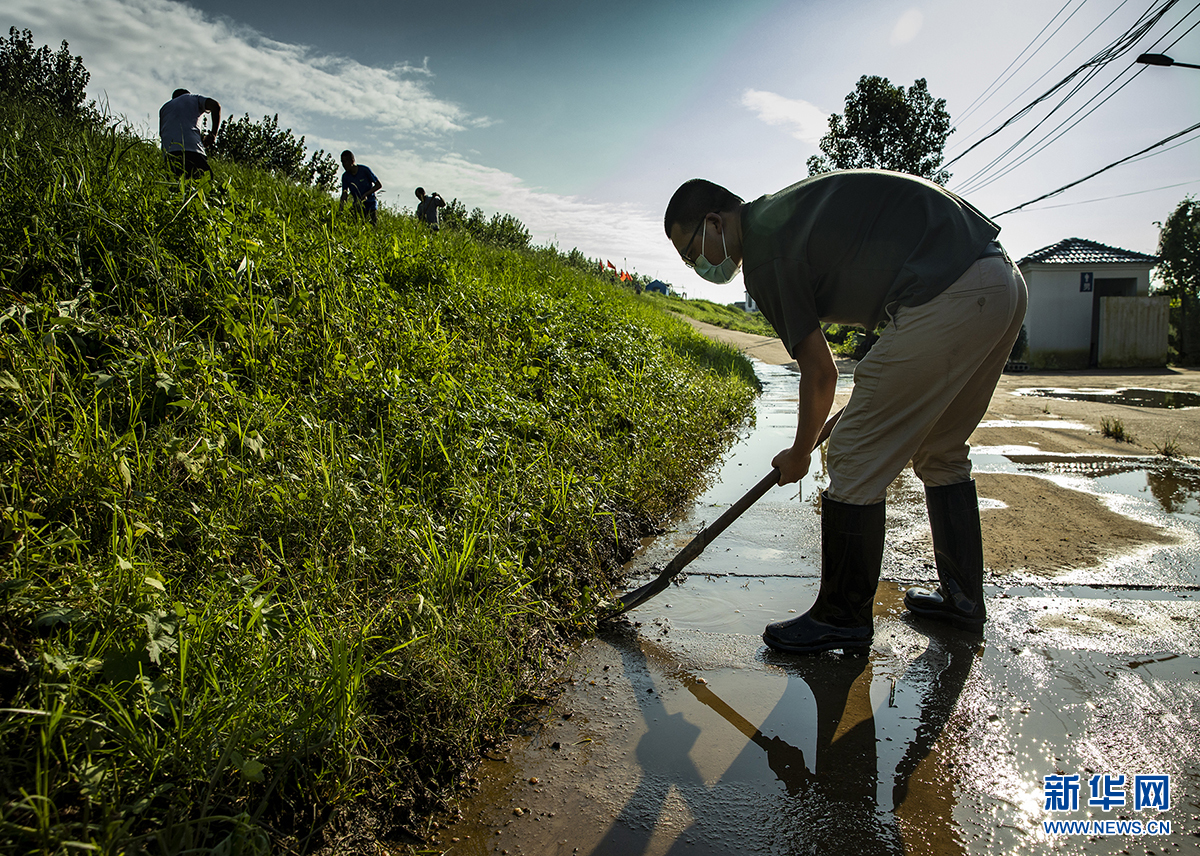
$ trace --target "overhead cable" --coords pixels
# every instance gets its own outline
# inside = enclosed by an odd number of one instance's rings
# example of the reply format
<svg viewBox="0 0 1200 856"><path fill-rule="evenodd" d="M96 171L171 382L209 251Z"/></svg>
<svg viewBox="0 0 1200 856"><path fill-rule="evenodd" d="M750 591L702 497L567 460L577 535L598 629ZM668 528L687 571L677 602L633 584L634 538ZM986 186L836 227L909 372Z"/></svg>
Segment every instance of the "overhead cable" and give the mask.
<svg viewBox="0 0 1200 856"><path fill-rule="evenodd" d="M1005 171L989 177L985 175L1010 155L1027 140L1076 93L1099 73L1100 69L1090 69L1084 77L1041 119L1007 148L957 186L956 190L964 194L984 186L1007 172ZM1046 135L1049 136L1062 127L1061 123ZM1116 80L1114 79L1101 90L1101 94ZM1069 122L1077 112L1063 121ZM1085 109L1090 100L1079 109ZM1034 145L1046 140L1045 136Z"/></svg>
<svg viewBox="0 0 1200 856"><path fill-rule="evenodd" d="M993 219L1017 211L1035 203L1057 195L1103 173L1110 169L1134 159L1185 135L1200 130L1200 122L1191 126L1156 143L1140 151L1121 159L1098 170L1084 177L1022 204L993 215Z"/></svg>
<svg viewBox="0 0 1200 856"><path fill-rule="evenodd" d="M987 165L965 180L957 192L968 193L980 189L1002 178L1056 141L1070 129L1068 126L1086 109L1110 87L1120 79L1118 75L1070 115L1032 144L1031 148L998 171L988 177L984 175L1025 141L1050 117L1050 113ZM1145 70L1144 65L1117 88L1079 119L1085 118L1113 97Z"/></svg>
<svg viewBox="0 0 1200 856"><path fill-rule="evenodd" d="M999 126L942 166L948 167L1000 132L1032 111L1037 105L1050 98L1066 86L1079 75L1091 69L1098 69L1112 61L1135 45L1179 0L1163 0L1160 7L1156 9L1152 6L1131 29L1077 68L1068 75L1005 121ZM1068 96L1078 90L1077 86Z"/></svg>
<svg viewBox="0 0 1200 856"><path fill-rule="evenodd" d="M980 105L985 101L994 87L997 91L1047 44L1050 40L1082 7L1085 0L1080 0L1079 5L1047 39L1019 66L1013 71L1013 75L1005 76L1021 58L1074 0L1068 0L1031 41L964 111L959 121L964 121L976 110L976 105Z"/></svg>
<svg viewBox="0 0 1200 856"><path fill-rule="evenodd" d="M1098 23L1070 49L1063 53L1062 57L1043 73L1028 84L1023 90L1013 97L1001 108L993 113L984 124L989 123L1002 113L1007 110L1016 102L1037 85L1043 81L1051 72L1065 62L1069 56L1080 48L1096 31L1110 20L1130 0L1121 0L1123 1ZM1062 28L1061 24L1052 36L1056 34ZM1082 5L1071 14L1072 18ZM1064 20L1063 25L1067 24Z"/></svg>
<svg viewBox="0 0 1200 856"><path fill-rule="evenodd" d="M1013 151L1049 118L1049 114L1003 153L957 186L958 192L965 193L974 192L1004 177L1058 140L1108 101L1146 70L1148 66L1132 63L1073 113L1063 120L1016 160L986 178L982 176ZM1084 113L1082 112L1120 79L1121 75L1135 67L1137 71L1114 90ZM1153 43L1152 47L1156 47L1200 7L1199 1L1186 15ZM1168 51L1200 25L1199 20L1164 48Z"/></svg>
<svg viewBox="0 0 1200 856"><path fill-rule="evenodd" d="M1124 193L1073 202L1043 206L1037 210L1048 210L1074 206L1115 199L1124 198L1167 190L1192 184L1200 183L1200 178L1168 185Z"/></svg>

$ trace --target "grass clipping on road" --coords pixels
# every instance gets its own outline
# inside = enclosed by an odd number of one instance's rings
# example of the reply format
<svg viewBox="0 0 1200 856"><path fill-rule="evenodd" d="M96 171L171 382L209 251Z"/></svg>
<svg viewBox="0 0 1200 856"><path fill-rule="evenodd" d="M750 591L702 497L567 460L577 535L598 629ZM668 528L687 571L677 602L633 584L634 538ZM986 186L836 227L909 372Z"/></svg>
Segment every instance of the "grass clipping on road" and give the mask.
<svg viewBox="0 0 1200 856"><path fill-rule="evenodd" d="M170 182L156 149L119 130L70 126L5 106L0 126L0 763L0 851L69 852L90 844L109 852L267 852L328 848L337 818L358 817L364 837L416 824L535 683L539 669L571 634L588 631L637 535L689 496L749 412L755 384L747 361L633 295L572 266L553 248L507 252L382 211L377 230L340 214L327 195L232 166L218 166L217 181Z"/></svg>

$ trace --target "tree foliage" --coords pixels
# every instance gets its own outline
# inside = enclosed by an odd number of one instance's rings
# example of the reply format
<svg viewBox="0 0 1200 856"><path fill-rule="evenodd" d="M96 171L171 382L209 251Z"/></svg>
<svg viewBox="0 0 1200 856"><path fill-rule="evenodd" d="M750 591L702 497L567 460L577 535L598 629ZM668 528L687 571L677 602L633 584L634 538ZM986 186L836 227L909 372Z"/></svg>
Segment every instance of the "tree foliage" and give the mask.
<svg viewBox="0 0 1200 856"><path fill-rule="evenodd" d="M1191 196L1183 199L1160 227L1158 253L1160 260L1158 271L1165 286L1164 290L1172 298L1171 309L1174 338L1172 344L1178 361L1191 363L1200 358L1197 348L1200 320L1196 302L1200 296L1200 202Z"/></svg>
<svg viewBox="0 0 1200 856"><path fill-rule="evenodd" d="M85 89L90 77L80 56L72 56L65 40L61 43L60 51L53 53L47 45L34 49L32 32L28 29L22 31L10 26L8 39L0 37L0 99L27 104L44 104L62 116L70 118L85 118L92 114L92 108L85 106Z"/></svg>
<svg viewBox="0 0 1200 856"><path fill-rule="evenodd" d="M245 165L265 168L285 178L325 190L334 190L338 168L333 158L323 150L318 150L306 159L307 152L303 135L296 139L290 128L280 129L277 115L264 117L261 122L252 121L246 113L243 117L223 122L212 152L216 157Z"/></svg>
<svg viewBox="0 0 1200 856"><path fill-rule="evenodd" d="M441 222L447 227L464 231L470 234L478 241L506 249L520 250L529 248L532 236L530 232L519 219L510 214L495 213L489 220L479 206L475 208L468 214L465 204L455 197L441 210Z"/></svg>
<svg viewBox="0 0 1200 856"><path fill-rule="evenodd" d="M887 169L919 176L944 185L952 175L942 167L946 140L952 130L944 99L934 100L928 91L925 79L917 79L907 91L903 86L893 86L888 79L876 76L863 76L845 100L845 115L833 114L829 120L829 131L818 143L823 154L810 157L807 163L810 176L839 169L875 168Z"/></svg>

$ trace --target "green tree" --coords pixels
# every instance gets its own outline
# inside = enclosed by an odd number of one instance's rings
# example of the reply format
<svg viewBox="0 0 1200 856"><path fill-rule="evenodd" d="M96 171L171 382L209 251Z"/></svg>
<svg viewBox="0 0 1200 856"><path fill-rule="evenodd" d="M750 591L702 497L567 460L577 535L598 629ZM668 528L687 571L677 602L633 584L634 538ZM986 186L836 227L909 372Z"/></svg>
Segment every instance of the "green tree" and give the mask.
<svg viewBox="0 0 1200 856"><path fill-rule="evenodd" d="M52 53L48 45L34 49L32 32L28 29L22 31L10 26L8 39L0 37L0 99L25 104L42 103L62 116L70 118L87 118L94 115L94 108L85 106L85 89L90 77L80 56L72 56L65 39L57 53Z"/></svg>
<svg viewBox="0 0 1200 856"><path fill-rule="evenodd" d="M1197 300L1200 295L1200 201L1187 196L1163 223L1156 223L1160 228L1158 251L1160 258L1158 272L1164 284L1163 291L1171 297L1171 321L1174 335L1172 345L1179 363L1195 363L1200 355L1196 353L1200 322L1197 311Z"/></svg>
<svg viewBox="0 0 1200 856"><path fill-rule="evenodd" d="M839 169L876 168L893 170L923 177L944 185L952 175L942 167L946 140L952 130L944 99L934 100L928 92L925 79L917 79L907 92L903 86L893 86L888 79L876 76L863 76L845 100L845 115L833 114L829 120L829 131L818 143L823 154L810 157L807 163L810 176Z"/></svg>
<svg viewBox="0 0 1200 856"><path fill-rule="evenodd" d="M280 129L277 115L264 117L261 122L254 122L246 113L243 117L223 122L212 152L216 157L244 165L262 167L289 179L325 190L334 190L337 166L333 158L322 149L308 156L303 135L296 139L290 128Z"/></svg>
<svg viewBox="0 0 1200 856"><path fill-rule="evenodd" d="M441 209L440 222L448 228L464 231L480 242L507 249L518 250L528 249L532 238L531 234L520 220L509 214L494 213L489 220L481 208L476 207L468 214L464 203L455 197Z"/></svg>

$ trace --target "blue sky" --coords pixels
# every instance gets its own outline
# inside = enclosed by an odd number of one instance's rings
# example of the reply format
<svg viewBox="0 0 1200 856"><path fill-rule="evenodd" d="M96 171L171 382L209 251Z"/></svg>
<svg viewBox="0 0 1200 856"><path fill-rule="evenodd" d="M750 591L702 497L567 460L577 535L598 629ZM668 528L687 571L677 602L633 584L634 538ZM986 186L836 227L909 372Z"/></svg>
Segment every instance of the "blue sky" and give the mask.
<svg viewBox="0 0 1200 856"><path fill-rule="evenodd" d="M727 302L742 298L740 279L725 287L706 284L680 264L662 232L661 213L676 185L693 176L712 178L749 199L801 180L831 112L842 112L845 97L864 73L907 86L924 76L934 97L945 98L956 128L946 151L952 157L1110 43L1150 8L1151 0L984 1L966 0L832 2L626 2L362 2L338 6L306 0L0 0L8 21L56 47L64 38L92 72L90 92L151 137L158 107L178 85L220 100L227 115L279 113L280 121L333 153L349 147L380 175L390 207L411 207L416 184L490 211L510 211L528 225L539 243L554 242L670 282L688 294ZM1200 70L1131 65L1139 51L1166 51L1179 61L1200 62L1200 14L1181 3L1067 103L1063 118L1112 80L1128 84L1090 114L1065 121L1060 139L988 184L971 178L1045 115L1045 106L952 166L949 186L992 215L1039 196L1200 121ZM1192 133L1173 149L1114 169L1051 200L1000 219L1002 240L1017 257L1069 236L1153 253L1161 221L1185 195L1200 193L1200 134Z"/></svg>

